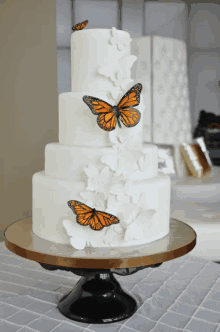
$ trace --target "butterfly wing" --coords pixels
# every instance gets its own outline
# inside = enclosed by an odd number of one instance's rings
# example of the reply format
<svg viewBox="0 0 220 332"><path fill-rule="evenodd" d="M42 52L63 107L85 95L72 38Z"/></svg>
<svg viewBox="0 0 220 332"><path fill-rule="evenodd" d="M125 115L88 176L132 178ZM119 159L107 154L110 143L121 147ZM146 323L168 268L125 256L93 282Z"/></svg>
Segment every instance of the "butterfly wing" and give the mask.
<svg viewBox="0 0 220 332"><path fill-rule="evenodd" d="M121 109L125 109L129 107L136 106L138 106L140 102L140 96L142 89L142 84L138 83L139 84L134 85L122 98L117 106L117 108L121 110Z"/></svg>
<svg viewBox="0 0 220 332"><path fill-rule="evenodd" d="M105 212L99 211L95 211L95 216L99 221L99 223L103 226L101 227L109 226L113 224L115 224L119 223L119 219L115 216Z"/></svg>
<svg viewBox="0 0 220 332"><path fill-rule="evenodd" d="M92 209L86 205L78 201L72 200L67 202L68 205L76 215L76 221L80 224L84 226L90 225L90 222L93 215L93 209Z"/></svg>
<svg viewBox="0 0 220 332"><path fill-rule="evenodd" d="M72 27L73 32L74 31L78 31L84 29L87 24L88 24L88 20L85 21L81 22L83 23L79 23Z"/></svg>
<svg viewBox="0 0 220 332"><path fill-rule="evenodd" d="M136 126L139 122L141 117L141 114L137 109L133 108L127 108L129 109L120 110L119 120L128 128Z"/></svg>
<svg viewBox="0 0 220 332"><path fill-rule="evenodd" d="M119 120L128 128L136 126L139 122L141 117L141 113L136 109L135 110L134 106L138 106L140 102L140 94L142 90L142 84L138 83L138 84L134 85L122 98L117 106L119 110L120 114L119 116Z"/></svg>
<svg viewBox="0 0 220 332"><path fill-rule="evenodd" d="M94 97L88 96L83 96L83 100L87 105L90 109L94 115L98 115L97 122L100 128L101 128L106 131L111 131L115 129L116 123L116 119L115 114L111 105L104 101Z"/></svg>

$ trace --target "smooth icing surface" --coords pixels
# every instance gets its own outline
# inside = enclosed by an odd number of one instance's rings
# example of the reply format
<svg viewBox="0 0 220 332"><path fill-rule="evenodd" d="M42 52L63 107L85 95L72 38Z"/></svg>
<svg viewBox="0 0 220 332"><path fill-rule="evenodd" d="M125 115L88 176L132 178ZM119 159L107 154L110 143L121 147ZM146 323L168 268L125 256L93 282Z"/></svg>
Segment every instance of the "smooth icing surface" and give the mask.
<svg viewBox="0 0 220 332"><path fill-rule="evenodd" d="M88 106L82 101L82 96L87 95L101 99L109 103L113 106L117 105L117 104L124 94L123 92L120 93L120 97L116 102L111 98L107 92L92 92L87 91L83 92L75 92L63 93L59 95L59 142L65 145L88 146L98 147L111 146L112 144L109 138L109 132L106 131L100 128L97 123L97 116L93 114ZM122 128L117 128L113 131L118 131L122 135L126 135L128 133L139 137L140 142L142 142L142 131L143 119L142 115L140 122L134 127L127 129L122 123ZM140 103L136 108L143 114L144 109L144 105L141 98Z"/></svg>
<svg viewBox="0 0 220 332"><path fill-rule="evenodd" d="M82 199L80 193L86 189L86 183L63 180L52 177L46 176L44 172L38 172L33 177L33 232L37 235L45 239L53 242L70 244L70 235L68 236L66 229L63 225L63 221L70 226L66 225L71 235L71 242L76 238L80 238L83 229L84 238L89 245L97 247L122 246L138 245L154 241L168 234L169 230L170 204L170 178L166 175L159 172L157 177L148 180L133 182L131 189L134 195L139 191L144 199L141 203L143 208L138 211L138 203L120 204L116 212L120 220L119 224L108 227L104 227L101 231L94 231L88 226L81 226L76 221L76 217L68 206L66 202L73 199L81 201Z"/></svg>
<svg viewBox="0 0 220 332"><path fill-rule="evenodd" d="M118 151L109 147L103 148L83 147L64 145L57 143L51 143L46 145L45 152L45 174L56 178L65 179L73 181L86 181L87 177L83 168L92 162L99 171L106 165L102 161L102 157L111 154L116 157L118 155ZM130 150L131 158L138 156L141 164L142 159L144 164L144 170L143 172L140 164L138 170L129 178L132 180L139 180L152 178L157 176L158 152L157 146L148 143L141 151Z"/></svg>
<svg viewBox="0 0 220 332"><path fill-rule="evenodd" d="M115 86L113 81L102 75L98 71L100 67L105 67L111 63L116 63L125 57L130 54L130 45L131 39L129 33L113 28L111 29L87 29L79 31L76 33L72 33L71 38L71 89L73 92L78 91L110 91ZM130 78L130 70L129 73L127 79Z"/></svg>

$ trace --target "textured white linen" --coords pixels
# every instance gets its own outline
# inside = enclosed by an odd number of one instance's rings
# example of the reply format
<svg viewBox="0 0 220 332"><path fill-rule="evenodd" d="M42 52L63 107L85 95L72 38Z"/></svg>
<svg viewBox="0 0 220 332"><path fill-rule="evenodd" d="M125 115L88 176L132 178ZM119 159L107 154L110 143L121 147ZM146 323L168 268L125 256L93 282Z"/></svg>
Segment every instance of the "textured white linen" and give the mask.
<svg viewBox="0 0 220 332"><path fill-rule="evenodd" d="M37 263L17 256L9 251L3 242L0 245L0 331L9 332L66 332L70 331L83 332L96 332L100 331L117 332L130 332L134 331L145 332L190 332L220 332L220 265L204 259L197 258L190 254L162 264L159 268L147 268L132 275L123 277L115 275L124 290L132 295L137 301L139 309L131 318L117 323L101 325L86 324L70 320L61 315L56 307L58 300L72 289L80 277L66 271L56 271L50 272L45 270Z"/></svg>

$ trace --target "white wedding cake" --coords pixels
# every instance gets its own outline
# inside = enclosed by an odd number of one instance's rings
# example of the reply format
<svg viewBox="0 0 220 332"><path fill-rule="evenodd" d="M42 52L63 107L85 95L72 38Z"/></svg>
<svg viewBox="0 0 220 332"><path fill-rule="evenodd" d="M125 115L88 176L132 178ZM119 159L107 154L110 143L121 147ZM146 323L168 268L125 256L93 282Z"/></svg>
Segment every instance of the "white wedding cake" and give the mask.
<svg viewBox="0 0 220 332"><path fill-rule="evenodd" d="M72 245L76 249L82 249L86 247L127 247L139 245L151 242L166 236L169 232L170 214L170 180L168 176L158 171L157 146L149 144L142 148L142 137L143 115L138 124L130 128L116 124L115 130L109 131L103 130L97 123L97 118L83 100L83 96L90 96L101 99L113 106L117 105L126 92L132 87L131 68L136 59L135 55L130 55L130 45L131 39L129 33L114 28L110 29L86 29L73 32L71 38L72 92L62 93L59 97L59 143L51 143L46 146L45 153L45 170L33 175L33 233L41 238L54 242ZM89 225L83 225L76 221L77 215L68 207L68 202L73 200L78 201L92 209L110 214L117 217L120 222L110 225L102 226L100 230L95 230ZM140 104L134 108L142 114L151 110L145 110L140 93Z"/></svg>

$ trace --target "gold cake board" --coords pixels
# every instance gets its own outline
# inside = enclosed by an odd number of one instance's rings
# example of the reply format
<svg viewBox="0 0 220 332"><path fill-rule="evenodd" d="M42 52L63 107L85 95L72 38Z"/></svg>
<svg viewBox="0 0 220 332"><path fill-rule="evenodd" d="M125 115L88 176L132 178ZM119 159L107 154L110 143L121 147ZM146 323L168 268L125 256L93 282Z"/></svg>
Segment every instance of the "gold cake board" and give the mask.
<svg viewBox="0 0 220 332"><path fill-rule="evenodd" d="M83 250L75 250L71 245L59 244L41 239L32 232L32 219L28 218L19 221L11 225L7 228L5 233L6 241L6 246L9 250L22 257L42 263L59 266L76 268L99 269L109 269L114 268L116 269L150 265L160 263L171 260L184 255L191 251L195 247L196 241L196 233L191 227L184 223L174 219L170 219L170 231L168 235L163 238L148 244L136 247L106 248L86 248Z"/></svg>

